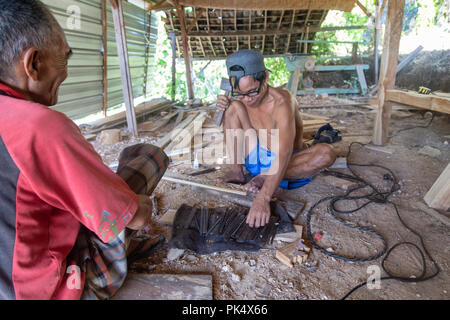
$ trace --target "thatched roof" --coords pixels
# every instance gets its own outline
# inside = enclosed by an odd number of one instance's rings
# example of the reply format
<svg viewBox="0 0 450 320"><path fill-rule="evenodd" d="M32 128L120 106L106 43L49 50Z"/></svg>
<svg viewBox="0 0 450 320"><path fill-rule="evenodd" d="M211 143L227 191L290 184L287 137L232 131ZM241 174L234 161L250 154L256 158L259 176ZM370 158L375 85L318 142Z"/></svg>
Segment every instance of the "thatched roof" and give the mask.
<svg viewBox="0 0 450 320"><path fill-rule="evenodd" d="M186 22L188 33L190 56L196 59L217 59L224 58L235 51L244 48L259 50L265 55L269 56L290 53L301 53L310 48L304 48L305 43L298 43L297 40L313 40L316 32L326 17L328 10L236 10L193 7L191 12L186 12ZM181 32L181 25L174 9L165 10L166 17L165 21L166 32L175 32L177 45L177 55L182 57Z"/></svg>
<svg viewBox="0 0 450 320"><path fill-rule="evenodd" d="M357 1L353 0L169 0L165 1L150 1L150 9L164 10L166 16L164 20L166 31L176 35L177 56L182 57L182 45L181 24L174 5L190 8L185 11L185 17L190 56L195 59L222 59L237 50L244 48L259 50L266 56L271 56L309 52L311 44L300 43L296 40L313 40L329 10L336 10L351 11Z"/></svg>

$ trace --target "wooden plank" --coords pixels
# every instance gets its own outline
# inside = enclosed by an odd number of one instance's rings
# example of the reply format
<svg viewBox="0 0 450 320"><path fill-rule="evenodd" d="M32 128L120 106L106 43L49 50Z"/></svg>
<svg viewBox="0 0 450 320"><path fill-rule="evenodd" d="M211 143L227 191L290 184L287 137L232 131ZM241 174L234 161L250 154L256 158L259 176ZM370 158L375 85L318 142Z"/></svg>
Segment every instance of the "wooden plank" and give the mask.
<svg viewBox="0 0 450 320"><path fill-rule="evenodd" d="M289 88L290 92L294 97L297 95L298 85L301 73L301 70L299 66L298 69L297 67L293 73L293 76L291 84L291 87Z"/></svg>
<svg viewBox="0 0 450 320"><path fill-rule="evenodd" d="M435 209L442 210L446 211L450 209L450 162L438 178L430 189L425 196L424 199L428 206Z"/></svg>
<svg viewBox="0 0 450 320"><path fill-rule="evenodd" d="M129 273L123 285L111 300L213 300L212 283L212 275L206 275L156 274L141 274Z"/></svg>
<svg viewBox="0 0 450 320"><path fill-rule="evenodd" d="M158 130L169 123L172 118L176 116L179 112L172 112L157 121L151 120L140 124L140 131L156 131Z"/></svg>
<svg viewBox="0 0 450 320"><path fill-rule="evenodd" d="M172 138L193 121L197 114L197 112L195 113L190 115L182 122L177 126L168 134L162 138L158 140L155 144L157 146L164 149L167 145L171 142Z"/></svg>
<svg viewBox="0 0 450 320"><path fill-rule="evenodd" d="M245 191L238 190L229 188L219 187L211 185L208 185L192 181L167 176L163 176L162 179L163 180L171 182L183 184L202 188L207 189L215 190L217 191L235 194L243 196L247 196L247 192Z"/></svg>
<svg viewBox="0 0 450 320"><path fill-rule="evenodd" d="M95 133L108 128L124 123L126 120L126 111L121 112L96 121L91 123L92 127L90 133ZM147 103L140 104L134 108L136 115L140 115L146 113L146 112L150 113L163 110L171 107L173 105L170 102L164 99L157 99Z"/></svg>
<svg viewBox="0 0 450 320"><path fill-rule="evenodd" d="M358 186L358 183L351 181L339 178L334 176L328 176L323 176L322 179L323 179L325 183L329 184L344 190L345 191L347 191L354 188Z"/></svg>
<svg viewBox="0 0 450 320"><path fill-rule="evenodd" d="M375 145L382 145L387 143L389 138L389 126L392 103L386 100L386 90L390 90L394 88L395 83L399 49L402 27L405 0L399 0L397 1L389 1L387 15L382 59L380 69L380 73L378 85L378 110L375 121L373 137L372 140Z"/></svg>
<svg viewBox="0 0 450 320"><path fill-rule="evenodd" d="M360 86L361 90L361 94L364 95L367 93L367 89L368 89L366 80L365 75L363 69L361 65L357 65L356 68L357 73Z"/></svg>
<svg viewBox="0 0 450 320"><path fill-rule="evenodd" d="M130 70L129 65L128 53L124 19L122 6L122 2L117 0L110 0L112 6L111 10L113 15L114 26L116 37L117 51L119 58L120 69L121 73L124 101L126 108L126 116L128 129L133 136L138 136L136 117L134 107L134 102Z"/></svg>
<svg viewBox="0 0 450 320"><path fill-rule="evenodd" d="M191 141L195 134L202 129L203 122L204 122L207 114L206 112L202 112L191 122L185 127L182 129L177 129L172 131L173 134L171 140L170 144L164 148L164 152L169 152L173 149L181 149L190 147Z"/></svg>
<svg viewBox="0 0 450 320"><path fill-rule="evenodd" d="M293 226L296 231L294 232L283 233L277 234L275 235L274 240L275 241L289 242L289 243L293 242L302 238L302 235L303 227L300 225L293 224Z"/></svg>
<svg viewBox="0 0 450 320"><path fill-rule="evenodd" d="M399 103L412 106L434 111L450 114L450 97L437 94L433 94L427 95L417 93L413 91L409 91L397 90L391 89L393 90L386 90L386 100L393 102Z"/></svg>

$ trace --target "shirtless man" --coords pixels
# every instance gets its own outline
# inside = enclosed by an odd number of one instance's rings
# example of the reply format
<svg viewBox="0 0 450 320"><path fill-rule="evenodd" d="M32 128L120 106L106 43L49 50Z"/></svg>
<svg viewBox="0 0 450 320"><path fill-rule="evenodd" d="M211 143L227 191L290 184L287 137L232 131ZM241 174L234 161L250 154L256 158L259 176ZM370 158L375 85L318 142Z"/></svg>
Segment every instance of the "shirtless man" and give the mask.
<svg viewBox="0 0 450 320"><path fill-rule="evenodd" d="M231 170L218 181L224 182L245 183L243 165L237 159L237 148L245 148L245 168L255 177L244 186L247 191L257 193L246 220L250 227L260 227L268 223L270 215L270 200L278 186L288 189L299 187L311 181L311 177L334 163L336 156L331 146L327 144L317 144L306 149L302 139L303 127L296 99L286 90L274 88L267 84L269 73L264 64L263 56L259 52L251 50L239 50L228 57L226 63L232 89L232 99L222 95L217 97L217 104L219 109L225 110L224 119L224 129L226 136L235 129L240 129L246 133L248 129L264 134L267 129L267 137L259 136L257 145L249 139L238 145L226 138L227 152L232 155L231 164ZM253 164L248 159L260 159L265 153L272 160L267 166L262 163ZM277 149L270 145L272 129L278 130ZM266 149L261 149L260 141L268 141ZM271 170L270 165L277 163L277 170Z"/></svg>

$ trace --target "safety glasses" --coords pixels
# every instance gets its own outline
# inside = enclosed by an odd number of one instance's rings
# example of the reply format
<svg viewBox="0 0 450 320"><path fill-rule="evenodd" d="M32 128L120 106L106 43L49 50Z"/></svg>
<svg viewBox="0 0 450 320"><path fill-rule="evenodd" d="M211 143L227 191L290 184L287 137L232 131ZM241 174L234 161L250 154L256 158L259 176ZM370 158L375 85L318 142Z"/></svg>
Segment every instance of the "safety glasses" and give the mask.
<svg viewBox="0 0 450 320"><path fill-rule="evenodd" d="M241 93L232 91L231 95L236 98L241 99L245 97L254 97L258 95L260 93L262 85L262 82L260 82L258 89L254 90L250 90L249 92L245 93Z"/></svg>

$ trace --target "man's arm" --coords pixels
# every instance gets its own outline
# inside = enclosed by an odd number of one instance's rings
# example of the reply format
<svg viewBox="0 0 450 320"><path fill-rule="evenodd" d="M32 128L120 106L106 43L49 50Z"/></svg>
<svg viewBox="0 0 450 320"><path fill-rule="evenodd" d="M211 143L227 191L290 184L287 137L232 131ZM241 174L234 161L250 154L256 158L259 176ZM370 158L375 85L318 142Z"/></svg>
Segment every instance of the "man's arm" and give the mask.
<svg viewBox="0 0 450 320"><path fill-rule="evenodd" d="M281 102L276 108L274 115L274 119L276 122L276 128L279 134L278 139L275 143L278 143L278 151L276 153L267 177L261 189L255 198L246 220L250 227L259 227L268 223L270 216L270 201L273 194L283 179L291 157L293 149L293 144L295 137L295 121L293 111L288 100ZM274 164L278 164L278 170L272 173ZM271 151L272 151L277 149L272 144Z"/></svg>

